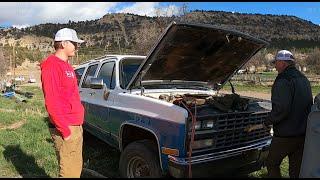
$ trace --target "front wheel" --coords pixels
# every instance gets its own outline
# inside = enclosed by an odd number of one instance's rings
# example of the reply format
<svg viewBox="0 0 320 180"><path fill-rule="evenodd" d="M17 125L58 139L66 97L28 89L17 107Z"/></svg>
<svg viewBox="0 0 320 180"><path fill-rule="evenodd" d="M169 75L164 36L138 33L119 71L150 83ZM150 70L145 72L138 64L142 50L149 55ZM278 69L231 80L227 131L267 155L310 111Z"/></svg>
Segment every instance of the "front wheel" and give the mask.
<svg viewBox="0 0 320 180"><path fill-rule="evenodd" d="M142 177L148 177L157 178L161 177L161 170L158 156L155 144L148 140L140 140L142 141L137 141L129 144L124 150L121 154L119 165L119 168L121 177L131 178Z"/></svg>

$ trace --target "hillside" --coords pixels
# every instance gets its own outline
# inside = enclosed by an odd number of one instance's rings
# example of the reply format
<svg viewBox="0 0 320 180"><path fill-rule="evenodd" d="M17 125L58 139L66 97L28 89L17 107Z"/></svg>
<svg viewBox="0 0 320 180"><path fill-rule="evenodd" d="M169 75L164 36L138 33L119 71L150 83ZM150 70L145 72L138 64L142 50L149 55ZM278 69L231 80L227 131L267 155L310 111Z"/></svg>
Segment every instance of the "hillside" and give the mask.
<svg viewBox="0 0 320 180"><path fill-rule="evenodd" d="M151 17L128 14L107 14L99 19L87 21L74 22L70 21L66 24L55 24L49 23L37 25L20 30L14 28L7 30L0 29L0 44L9 44L11 40L21 41L21 45L39 48L39 41L42 43L50 43L47 38L52 38L57 30L63 27L68 27L76 29L82 38L86 40L85 47L99 47L115 49L120 45L121 48L133 49L139 36L138 34L146 29L150 31L158 30L155 34L160 34L163 29L173 20L178 22L201 23L212 24L241 31L266 40L270 42L274 46L280 42L291 42L292 47L300 42L307 42L312 45L317 44L320 40L320 26L316 25L311 22L292 16L287 16L252 14L246 14L216 11L194 11L179 17ZM34 35L42 40L26 41L22 40Z"/></svg>
<svg viewBox="0 0 320 180"><path fill-rule="evenodd" d="M120 13L112 14L107 14L100 18L95 20L75 22L70 21L66 24L52 23L41 24L22 29L13 28L5 29L0 27L0 45L2 53L0 59L5 59L6 63L1 64L8 64L13 51L12 46L16 47L16 66L21 64L24 60L28 59L32 62L39 61L49 53L53 51L52 40L56 31L64 27L76 29L80 37L86 41L81 47L77 55L73 61L77 63L102 55L106 53L113 54L117 53L146 55L168 24L173 21L179 22L212 24L226 28L240 31L268 41L270 42L269 51L264 53L274 53L275 49L311 49L320 45L320 26L316 25L309 21L304 20L294 16L276 15L246 14L217 11L207 11L197 10L180 16L164 17L151 17Z"/></svg>
<svg viewBox="0 0 320 180"><path fill-rule="evenodd" d="M233 13L217 11L198 11L187 14L184 19L188 22L198 22L218 25L229 29L233 29L241 31L266 40L270 42L272 46L277 46L278 42L288 46L299 46L299 44L305 42L304 47L309 45L312 46L320 42L320 26L316 25L309 21L304 20L294 16L278 15L245 14L237 13Z"/></svg>

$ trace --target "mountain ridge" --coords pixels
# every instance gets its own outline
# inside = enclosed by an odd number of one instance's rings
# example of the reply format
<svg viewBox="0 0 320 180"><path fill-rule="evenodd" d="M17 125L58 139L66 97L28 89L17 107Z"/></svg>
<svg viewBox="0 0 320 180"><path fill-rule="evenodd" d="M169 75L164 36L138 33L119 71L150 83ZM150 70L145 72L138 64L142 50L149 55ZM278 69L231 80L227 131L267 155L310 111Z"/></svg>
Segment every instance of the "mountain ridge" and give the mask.
<svg viewBox="0 0 320 180"><path fill-rule="evenodd" d="M59 23L48 23L36 25L21 29L14 28L6 29L0 29L0 44L10 44L9 39L22 43L21 46L39 48L37 43L42 42L51 45L50 38L54 38L54 33L59 29L65 27L76 29L80 37L86 40L85 47L104 47L108 46L114 48L120 46L124 48L133 48L137 41L138 35L141 31L146 31L142 28L153 30L158 29L154 35L159 35L171 21L179 22L212 24L226 28L240 31L270 42L275 41L311 41L320 42L320 26L306 20L293 16L283 15L236 13L221 11L209 11L197 10L185 14L181 16L163 17L151 17L125 13L109 13L98 19L75 22L71 21L63 24ZM23 38L34 35L40 39L35 41L23 42Z"/></svg>

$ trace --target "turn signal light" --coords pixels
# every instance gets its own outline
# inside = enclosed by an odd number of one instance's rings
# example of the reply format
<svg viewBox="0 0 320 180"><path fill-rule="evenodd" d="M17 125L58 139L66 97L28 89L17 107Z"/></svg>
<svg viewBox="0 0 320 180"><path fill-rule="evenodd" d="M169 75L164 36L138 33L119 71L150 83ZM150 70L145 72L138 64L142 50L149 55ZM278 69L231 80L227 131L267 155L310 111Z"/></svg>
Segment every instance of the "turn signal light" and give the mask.
<svg viewBox="0 0 320 180"><path fill-rule="evenodd" d="M179 156L179 150L178 149L174 149L163 147L162 148L162 153L167 155L178 156Z"/></svg>

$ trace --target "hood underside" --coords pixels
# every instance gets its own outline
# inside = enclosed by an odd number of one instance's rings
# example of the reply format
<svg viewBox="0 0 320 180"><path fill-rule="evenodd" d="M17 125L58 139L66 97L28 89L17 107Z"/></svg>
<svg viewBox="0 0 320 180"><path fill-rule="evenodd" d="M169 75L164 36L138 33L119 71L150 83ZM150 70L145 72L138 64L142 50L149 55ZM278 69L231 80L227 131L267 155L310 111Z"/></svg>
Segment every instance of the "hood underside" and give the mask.
<svg viewBox="0 0 320 180"><path fill-rule="evenodd" d="M215 89L219 89L239 69L257 52L268 44L267 42L239 32L223 29L215 26L209 25L183 24L172 23L162 35L158 42L151 51L139 68L128 85L126 89L139 86L139 81L149 81L156 80L173 81L177 80L182 81L198 81L205 82Z"/></svg>

